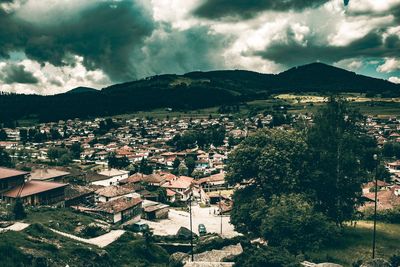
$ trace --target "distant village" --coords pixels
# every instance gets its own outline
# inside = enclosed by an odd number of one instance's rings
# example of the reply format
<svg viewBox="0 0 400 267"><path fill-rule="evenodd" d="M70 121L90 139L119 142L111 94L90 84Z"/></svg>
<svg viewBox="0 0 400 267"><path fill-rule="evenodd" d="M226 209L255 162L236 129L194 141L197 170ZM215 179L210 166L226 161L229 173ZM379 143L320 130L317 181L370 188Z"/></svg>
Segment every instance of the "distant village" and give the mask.
<svg viewBox="0 0 400 267"><path fill-rule="evenodd" d="M252 117L242 118L226 115L210 116L202 118L179 117L153 118L134 118L124 119L98 118L91 120L74 119L55 123L43 123L33 127L2 128L0 147L7 152L14 166L13 168L0 167L0 194L3 202L12 203L17 199L21 199L25 205L32 206L46 205L68 207L80 212L91 215L113 224L121 224L138 222L142 219L149 221L161 221L168 218L171 210L186 207L189 200L200 206L212 207L213 216L223 215L228 217L232 206L232 192L238 185L231 185L226 182L224 168L230 152L247 136L263 127L281 127L289 129L297 124L312 124L312 117L304 115L284 115L284 120L278 123L272 114L259 114ZM390 174L390 178L378 181L378 209L388 209L400 204L400 160L386 160L386 167ZM375 117L368 117L364 125L369 134L375 137L379 145L383 147L386 143L400 144L400 121L395 118L382 119ZM363 192L366 202L362 208L373 206L374 194L372 182L364 185Z"/></svg>

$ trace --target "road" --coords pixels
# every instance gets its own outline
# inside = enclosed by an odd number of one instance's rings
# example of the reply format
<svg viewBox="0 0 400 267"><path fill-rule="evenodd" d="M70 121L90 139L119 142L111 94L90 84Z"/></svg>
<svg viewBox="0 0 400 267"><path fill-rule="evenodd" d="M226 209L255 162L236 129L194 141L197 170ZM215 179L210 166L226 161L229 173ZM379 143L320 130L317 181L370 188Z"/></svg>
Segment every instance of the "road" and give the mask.
<svg viewBox="0 0 400 267"><path fill-rule="evenodd" d="M190 229L189 217L189 213L187 212L170 209L169 215L168 219L161 220L157 222L141 220L149 224L148 225L152 228L155 235L172 235L176 234L180 227L185 227ZM220 234L221 230L221 217L214 214L214 208L216 211L217 207L201 208L197 205L192 207L193 231L194 233L198 234L198 224L204 224L208 232L211 232ZM230 238L238 235L233 226L230 222L230 216L222 216L222 236Z"/></svg>
<svg viewBox="0 0 400 267"><path fill-rule="evenodd" d="M117 240L125 231L123 230L113 230L108 233L105 234L98 237L93 238L89 239L82 238L71 234L66 233L53 229L50 228L52 231L63 236L85 243L97 246L101 248L103 248Z"/></svg>

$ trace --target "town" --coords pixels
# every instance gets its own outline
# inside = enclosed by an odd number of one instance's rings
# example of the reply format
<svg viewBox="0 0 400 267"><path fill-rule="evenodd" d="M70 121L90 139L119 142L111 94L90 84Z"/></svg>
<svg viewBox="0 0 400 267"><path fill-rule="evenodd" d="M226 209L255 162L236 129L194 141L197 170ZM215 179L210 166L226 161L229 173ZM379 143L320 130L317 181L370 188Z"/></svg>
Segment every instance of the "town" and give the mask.
<svg viewBox="0 0 400 267"><path fill-rule="evenodd" d="M215 114L193 118L184 114L174 117L166 116L162 118L145 117L78 119L39 124L31 127L3 127L0 131L0 166L0 191L2 202L1 229L19 231L27 227L43 214L45 223L55 233L90 244L104 247L115 241L127 230L137 232L151 231L155 236L180 237L187 241L182 249L189 252L189 242L195 236L217 235L221 238L233 238L241 236L230 222L230 214L233 204L233 194L236 188L243 187L242 183L230 184L226 178L226 164L232 151L245 139L260 130L273 128L289 131L301 125L313 125L313 115L287 113L282 105L279 112L269 114L265 112L246 117L240 117L227 113ZM362 125L368 135L374 138L381 149L386 160L379 170L377 206L379 211L388 211L400 206L400 121L395 117L378 118L369 115ZM374 205L374 193L375 183L371 181L363 185L362 193L365 201L358 209L372 218L371 209ZM221 255L239 255L243 250L235 244L219 254L215 253L213 261L223 261ZM13 214L26 220L13 220L9 205L14 205L14 213L18 202L22 204L30 215ZM68 215L76 220L66 227L58 220L68 220ZM209 256L196 254L196 261L203 262ZM60 209L64 218L56 218ZM167 242L163 244L185 243L181 241Z"/></svg>

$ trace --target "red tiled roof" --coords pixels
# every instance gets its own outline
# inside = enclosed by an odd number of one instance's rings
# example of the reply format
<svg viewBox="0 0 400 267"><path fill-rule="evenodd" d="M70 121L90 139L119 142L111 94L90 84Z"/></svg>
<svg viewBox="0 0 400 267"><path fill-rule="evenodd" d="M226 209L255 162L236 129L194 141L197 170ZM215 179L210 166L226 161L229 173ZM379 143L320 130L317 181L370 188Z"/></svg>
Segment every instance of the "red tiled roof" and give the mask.
<svg viewBox="0 0 400 267"><path fill-rule="evenodd" d="M28 172L21 171L13 169L6 168L0 167L0 179L3 179L17 176L24 175L28 174Z"/></svg>
<svg viewBox="0 0 400 267"><path fill-rule="evenodd" d="M174 189L185 189L189 188L192 183L194 179L190 177L185 176L181 176L175 180L170 181L163 184L162 187Z"/></svg>
<svg viewBox="0 0 400 267"><path fill-rule="evenodd" d="M52 182L39 181L35 181L31 180L33 181L29 181L22 185L22 189L21 191L21 186L18 186L8 191L3 194L4 196L9 197L15 198L17 197L19 192L20 192L20 197L24 197L29 196L48 191L63 187L66 187L68 184Z"/></svg>
<svg viewBox="0 0 400 267"><path fill-rule="evenodd" d="M133 192L134 191L130 188L122 186L118 186L112 185L111 186L107 186L96 190L96 194L101 196L108 197L113 197L125 195Z"/></svg>
<svg viewBox="0 0 400 267"><path fill-rule="evenodd" d="M97 208L103 211L108 213L113 214L126 210L141 203L143 199L139 198L134 198L123 197L110 201L98 204Z"/></svg>
<svg viewBox="0 0 400 267"><path fill-rule="evenodd" d="M120 180L120 183L137 183L141 182L143 178L145 175L140 173L136 173L132 175L127 178Z"/></svg>

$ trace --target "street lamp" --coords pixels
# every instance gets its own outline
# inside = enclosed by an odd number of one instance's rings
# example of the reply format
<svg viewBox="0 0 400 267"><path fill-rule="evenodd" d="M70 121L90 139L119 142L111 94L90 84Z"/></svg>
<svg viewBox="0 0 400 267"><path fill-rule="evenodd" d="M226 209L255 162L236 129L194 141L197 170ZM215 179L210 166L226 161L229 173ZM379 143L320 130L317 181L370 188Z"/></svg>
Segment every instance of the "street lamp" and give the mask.
<svg viewBox="0 0 400 267"><path fill-rule="evenodd" d="M189 215L190 219L190 232L191 238L190 236L191 252L191 259L192 263L194 261L193 242L193 237L192 220L192 208L191 201L193 193L192 191L189 196L189 209L190 217Z"/></svg>
<svg viewBox="0 0 400 267"><path fill-rule="evenodd" d="M377 200L378 182L377 174L378 162L378 157L376 153L375 155L374 153L373 158L375 162L375 194L374 213L374 219L373 236L372 259L375 259L376 238L376 229L377 211Z"/></svg>

